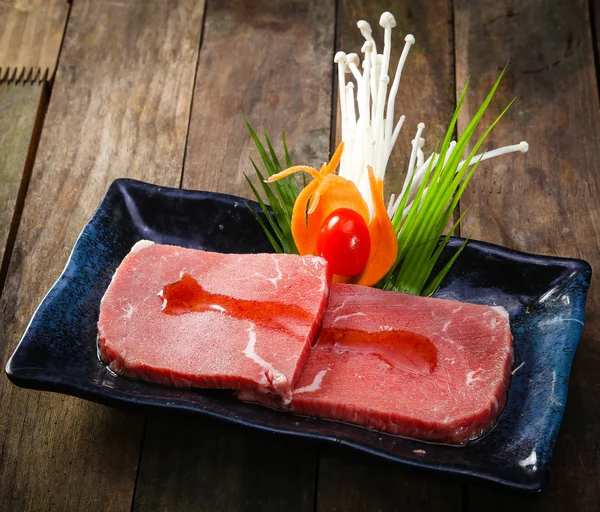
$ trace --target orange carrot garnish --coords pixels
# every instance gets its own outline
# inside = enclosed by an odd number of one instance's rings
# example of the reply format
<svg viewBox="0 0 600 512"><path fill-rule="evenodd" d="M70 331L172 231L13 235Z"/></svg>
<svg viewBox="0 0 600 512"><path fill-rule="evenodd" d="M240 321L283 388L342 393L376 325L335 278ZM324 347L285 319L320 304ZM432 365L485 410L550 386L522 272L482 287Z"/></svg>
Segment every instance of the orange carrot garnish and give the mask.
<svg viewBox="0 0 600 512"><path fill-rule="evenodd" d="M340 208L351 208L362 216L369 227L371 239L371 250L368 263L362 273L354 278L335 276L335 281L350 282L368 286L376 284L387 272L395 261L397 253L397 243L394 229L383 201L383 181L375 178L372 168L369 166L369 175L374 211L372 219L367 204L354 182L333 174L340 161L343 149L343 142L337 149L331 160L318 171L314 168L305 166L292 167L270 177L267 182L276 181L296 172L308 172L314 179L299 194L294 205L291 223L291 230L298 250L301 255L313 254L317 256L317 237L324 220L334 211Z"/></svg>

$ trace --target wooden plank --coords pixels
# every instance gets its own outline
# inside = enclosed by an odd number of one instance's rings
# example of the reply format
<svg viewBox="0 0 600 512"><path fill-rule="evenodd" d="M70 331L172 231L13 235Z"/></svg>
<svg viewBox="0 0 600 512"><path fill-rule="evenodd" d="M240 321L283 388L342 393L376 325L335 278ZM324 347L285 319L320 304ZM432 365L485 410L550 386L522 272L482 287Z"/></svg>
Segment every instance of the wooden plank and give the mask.
<svg viewBox="0 0 600 512"><path fill-rule="evenodd" d="M592 30L593 41L596 70L597 77L600 76L600 6L600 0L589 0L589 10L591 19L590 19Z"/></svg>
<svg viewBox="0 0 600 512"><path fill-rule="evenodd" d="M460 1L455 9L458 91L468 73L474 78L461 121L461 128L482 100L504 64L510 60L506 77L490 109L497 112L515 96L519 99L494 132L487 146L491 148L527 139L531 148L529 153L481 165L462 206L471 206L464 229L475 237L526 251L587 259L595 270L600 263L600 211L597 164L600 159L600 114L588 11L586 1L514 0L500 4L491 0ZM600 424L598 375L600 356L600 290L595 277L590 290L585 329L572 369L566 411L555 449L549 486L541 495L527 499L505 492L474 486L470 490L469 509L474 510L519 510L528 511L597 510L600 502L600 467L598 455L598 433Z"/></svg>
<svg viewBox="0 0 600 512"><path fill-rule="evenodd" d="M240 0L212 1L207 8L206 34L200 57L184 173L183 187L217 191L252 197L243 173L253 173L249 158L259 159L241 116L246 116L256 130L265 129L279 149L281 129L285 131L293 162L304 162L318 167L329 155L330 120L334 13L333 1L321 2L310 0L244 2Z"/></svg>
<svg viewBox="0 0 600 512"><path fill-rule="evenodd" d="M252 173L249 157L259 158L242 119L244 113L257 130L263 127L279 142L279 131L284 128L294 161L316 164L328 158L329 148L334 16L334 2L267 0L255 2L213 0L208 2L204 35L199 62L183 181L183 187L233 193L250 197L251 193L243 177L243 172ZM313 510L316 455L316 448L312 445L207 420L148 419L134 506L134 510L223 511L235 510L288 511Z"/></svg>
<svg viewBox="0 0 600 512"><path fill-rule="evenodd" d="M356 0L342 0L337 24L338 34L337 48L348 52L359 52L364 41L355 24L360 19L366 19L371 25L379 48L382 42L382 30L378 23L381 13L388 10L395 16L398 25L393 34L393 60L398 58L404 44L405 35L412 32L417 42L411 50L402 78L397 104L398 115L405 113L406 121L386 174L386 194L401 189L411 148L410 141L414 138L417 125L421 121L426 124L426 149L432 152L436 142L443 139L454 108L454 82L452 34L450 3L443 1L417 3L404 1L376 1L367 3ZM321 453L318 479L318 510L328 511L417 510L461 510L462 492L460 483L445 480L431 473L420 472L352 452L328 448Z"/></svg>
<svg viewBox="0 0 600 512"><path fill-rule="evenodd" d="M62 270L76 237L99 203L109 184L116 178L127 176L176 187L180 180L203 12L202 4L193 0L158 0L121 3L80 0L74 4L9 271L0 306L0 359L3 368L38 303ZM0 462L0 502L4 510L130 510L141 439L143 417L64 396L18 389L4 378L0 380Z"/></svg>
<svg viewBox="0 0 600 512"><path fill-rule="evenodd" d="M0 294L3 287L14 240L30 175L39 136L45 103L42 99L46 85L41 84L27 85L2 83L0 87Z"/></svg>
<svg viewBox="0 0 600 512"><path fill-rule="evenodd" d="M275 434L264 433L203 418L151 417L146 428L133 510L139 512L162 510L179 512L196 511L227 512L233 510L254 510L262 512L295 511L312 511L314 502L315 463L316 459L315 447L307 442L292 441Z"/></svg>
<svg viewBox="0 0 600 512"><path fill-rule="evenodd" d="M398 464L350 451L337 448L327 448L320 456L318 492L318 511L417 511L462 511L461 481L432 475L431 472L400 468Z"/></svg>
<svg viewBox="0 0 600 512"><path fill-rule="evenodd" d="M68 0L2 0L0 4L0 79L21 80L49 77L53 75L57 60L69 8Z"/></svg>

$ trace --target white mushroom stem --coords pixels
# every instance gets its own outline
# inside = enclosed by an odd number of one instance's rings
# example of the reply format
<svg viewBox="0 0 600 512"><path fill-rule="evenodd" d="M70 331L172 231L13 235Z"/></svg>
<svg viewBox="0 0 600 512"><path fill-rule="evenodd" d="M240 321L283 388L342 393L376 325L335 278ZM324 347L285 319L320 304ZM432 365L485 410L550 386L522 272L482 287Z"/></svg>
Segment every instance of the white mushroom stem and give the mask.
<svg viewBox="0 0 600 512"><path fill-rule="evenodd" d="M516 152L526 153L529 148L529 144L525 141L523 141L518 144L507 146L483 153L474 155L470 161L468 166L472 166L479 161L483 162L483 161L499 156ZM466 161L464 160L460 162L457 170L460 170L464 165Z"/></svg>
<svg viewBox="0 0 600 512"><path fill-rule="evenodd" d="M406 176L404 184L400 196L403 196L412 178L415 171L415 166L421 135L425 127L424 123L419 123L417 128L417 132L415 138L412 142L412 149Z"/></svg>
<svg viewBox="0 0 600 512"><path fill-rule="evenodd" d="M409 193L409 202L415 196L418 189L422 181L432 159L433 158L434 160L432 165L432 169L437 163L440 155L434 152L419 168L415 174L411 186Z"/></svg>
<svg viewBox="0 0 600 512"><path fill-rule="evenodd" d="M433 153L415 173L408 195L407 204L404 210L402 219L404 220L410 209L414 198L428 168L432 158L434 159L432 167L436 165L440 155ZM526 141L523 141L518 144L503 147L484 153L475 155L469 162L469 167L473 166L479 161L481 162L499 156L516 152L526 153L530 147ZM396 198L394 203L390 209L388 204L388 212L392 218L398 209L405 191L403 187L403 192ZM449 153L455 148L456 144L453 140L449 146L445 161L445 165L450 157ZM457 174L467 161L461 161L457 167ZM424 195L427 190L428 187L424 187Z"/></svg>
<svg viewBox="0 0 600 512"><path fill-rule="evenodd" d="M334 62L338 64L338 83L339 87L340 103L342 119L344 121L347 117L346 109L345 86L345 75L346 61L347 61L345 53L340 51L335 54Z"/></svg>
<svg viewBox="0 0 600 512"><path fill-rule="evenodd" d="M372 84L371 88L372 92L372 109L371 118L375 119L377 100L378 84L380 79L382 63L383 59L383 55L377 54L374 60L375 67L374 68L374 72L372 78Z"/></svg>
<svg viewBox="0 0 600 512"><path fill-rule="evenodd" d="M356 117L354 95L354 84L350 82L346 85L345 89L348 120L345 127L342 126L343 133L342 134L345 146L342 156L342 161L340 167L339 175L347 179L352 179L353 165L353 158L356 139Z"/></svg>
<svg viewBox="0 0 600 512"><path fill-rule="evenodd" d="M366 41L361 50L364 54L363 67L363 76L362 83L363 87L362 91L363 99L363 103L365 106L365 111L360 114L365 117L363 127L365 131L363 163L362 169L364 170L367 165L372 165L373 157L373 137L369 105L371 98L370 90L371 86L370 76L371 72L371 64L373 45L370 41Z"/></svg>
<svg viewBox="0 0 600 512"><path fill-rule="evenodd" d="M422 148L423 148L425 143L425 139L421 137L419 141L417 152L417 158L416 167L419 168L423 165L424 161L424 154Z"/></svg>
<svg viewBox="0 0 600 512"><path fill-rule="evenodd" d="M396 126L392 135L392 139L390 144L386 149L386 155L383 163L382 168L383 175L385 175L385 170L393 149L405 120L405 116L403 114L399 120ZM382 179L383 179L383 176L377 176Z"/></svg>
<svg viewBox="0 0 600 512"><path fill-rule="evenodd" d="M347 64L357 82L357 84L360 88L360 83L362 82L362 78L359 68L358 70L359 58L356 53L352 53L347 55Z"/></svg>
<svg viewBox="0 0 600 512"><path fill-rule="evenodd" d="M412 200L416 194L416 192L433 157L434 160L432 166L435 166L439 156L437 153L433 153L419 166L417 171L414 174L409 192L408 201ZM410 180L407 172L407 177L403 186L402 192L396 198L394 204L389 208L388 206L388 212L391 218L393 216L399 207L405 192L407 184ZM421 140L425 140L421 138Z"/></svg>
<svg viewBox="0 0 600 512"><path fill-rule="evenodd" d="M391 217L395 202L395 194L392 193L390 196L387 208L387 212L391 219Z"/></svg>
<svg viewBox="0 0 600 512"><path fill-rule="evenodd" d="M349 140L353 140L353 137L355 137L356 123L356 116L354 98L354 84L349 82L346 86L347 114L348 120L347 126L349 130L349 134L350 136Z"/></svg>
<svg viewBox="0 0 600 512"><path fill-rule="evenodd" d="M456 141L451 141L447 150L444 161L444 164L445 166L448 162L453 153L454 149L456 145Z"/></svg>
<svg viewBox="0 0 600 512"><path fill-rule="evenodd" d="M365 40L362 49L364 56L360 67L359 55L352 53L337 52L334 60L338 67L338 84L340 91L340 107L342 118L342 137L345 147L340 166L340 175L355 182L373 214L373 206L366 166L371 165L377 178L384 179L387 164L405 119L402 115L395 124L394 107L402 73L410 48L415 41L412 35L406 36L404 48L398 62L389 98L387 96L390 79L389 75L392 40L392 29L397 25L392 13L386 12L381 15L379 22L384 31L383 54L377 54L377 47L373 37L371 25L363 19L358 22L357 26ZM423 162L422 144L419 137L415 157L412 164L412 168ZM352 82L346 78L345 73L350 73L357 87L355 92L349 87Z"/></svg>
<svg viewBox="0 0 600 512"><path fill-rule="evenodd" d="M392 131L394 115L394 107L396 98L399 88L402 71L406 61L411 46L416 43L413 35L410 34L405 37L405 45L398 63L397 69L387 102L386 121L385 137L386 143L386 150L388 154L391 150L392 142Z"/></svg>
<svg viewBox="0 0 600 512"><path fill-rule="evenodd" d="M376 44L372 36L372 29L369 23L365 20L360 20L357 22L357 26L365 39L373 44L373 49L376 54Z"/></svg>
<svg viewBox="0 0 600 512"><path fill-rule="evenodd" d="M343 138L348 136L348 122L347 105L345 76L346 64L346 54L340 51L335 54L334 62L338 64L338 74L339 98L341 114L342 136L342 141L346 144L347 141ZM345 165L347 158L345 152L342 155L342 162L340 165L340 175Z"/></svg>
<svg viewBox="0 0 600 512"><path fill-rule="evenodd" d="M384 142L385 138L384 115L384 110L387 88L389 81L388 71L391 53L391 36L392 30L396 25L396 20L390 12L385 12L381 15L380 24L384 29L384 45L383 58L380 72L375 113L373 121L373 132L376 137L380 138L380 143L376 153L375 168L382 172L382 165L385 158L385 146Z"/></svg>
<svg viewBox="0 0 600 512"><path fill-rule="evenodd" d="M357 21L357 26L367 42L371 43L372 47L372 52L370 78L370 89L372 105L371 120L374 116L374 111L377 95L377 82L379 78L378 73L378 58L375 40L373 39L371 26L368 22L364 20Z"/></svg>
<svg viewBox="0 0 600 512"><path fill-rule="evenodd" d="M390 157L405 120L405 116L401 115L396 123L394 110L404 68L411 48L416 43L412 34L405 35L403 49L399 58L392 83L389 76L392 39L392 30L396 25L396 20L390 12L383 12L378 23L383 29L383 51L378 55L371 25L365 20L358 21L357 26L365 40L362 49L364 56L361 67L359 56L355 53L336 52L334 60L338 67L338 80L342 126L342 140L345 146L340 165L339 175L355 183L368 206L372 216L374 208L366 166L372 166L376 177L383 180ZM428 169L434 169L442 158L444 167L453 159L458 160L462 155L456 155L456 141L451 141L444 155L433 153L426 159L423 151L425 140L421 137L425 125L420 122L412 145L406 177L401 192L397 195L392 194L387 207L388 214L393 218L402 202L405 206L403 214L408 212L420 187L427 191L435 172L427 173ZM528 148L526 141L477 155L470 159L469 166L494 157L518 151L526 152ZM463 160L457 165L456 172L460 172L467 163ZM426 177L429 182L423 183Z"/></svg>

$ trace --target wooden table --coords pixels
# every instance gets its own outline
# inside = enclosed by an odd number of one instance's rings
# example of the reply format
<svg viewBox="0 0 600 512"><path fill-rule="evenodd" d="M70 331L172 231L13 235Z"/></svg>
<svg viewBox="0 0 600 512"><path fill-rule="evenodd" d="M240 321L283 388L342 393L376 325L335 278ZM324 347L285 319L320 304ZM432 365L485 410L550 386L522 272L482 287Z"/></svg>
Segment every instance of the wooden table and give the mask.
<svg viewBox="0 0 600 512"><path fill-rule="evenodd" d="M490 109L497 112L515 96L519 99L492 135L488 147L528 140L531 152L482 165L459 208L471 207L462 231L476 238L531 252L587 259L596 270L600 261L598 46L600 0L531 0L500 2L489 0L326 0L145 0L4 0L0 5L0 211L1 366L5 365L40 300L60 273L77 236L114 178L126 176L164 185L250 195L242 177L255 153L241 117L273 134L285 129L294 161L317 165L328 157L337 135L333 56L336 50L358 51L363 42L354 22L364 17L376 27L380 13L389 9L397 18L396 57L404 34L412 32L417 40L403 78L400 107L410 121L399 145L406 149L417 121L425 120L429 142L441 138L468 74L473 80L459 124L460 132L507 60L510 67ZM428 472L415 471L340 448L297 441L205 419L183 419L125 412L65 396L20 389L0 375L0 509L8 511L100 510L221 511L463 510L598 511L600 507L600 289L595 281L590 290L585 330L572 370L567 408L556 446L549 485L541 495L525 496ZM400 171L390 186L398 187Z"/></svg>

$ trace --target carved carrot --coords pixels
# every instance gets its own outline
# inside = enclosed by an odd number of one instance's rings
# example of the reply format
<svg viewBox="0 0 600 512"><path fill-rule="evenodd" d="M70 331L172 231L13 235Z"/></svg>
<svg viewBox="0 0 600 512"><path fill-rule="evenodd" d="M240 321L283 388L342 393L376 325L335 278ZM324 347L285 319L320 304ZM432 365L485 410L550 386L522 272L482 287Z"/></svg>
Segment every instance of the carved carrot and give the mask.
<svg viewBox="0 0 600 512"><path fill-rule="evenodd" d="M310 254L326 257L337 275L336 280L355 283L370 286L375 284L388 272L396 259L397 251L397 242L394 229L385 207L383 196L383 181L375 178L372 167L368 169L371 194L370 201L374 206L373 216L370 214L368 206L355 183L334 173L341 158L344 146L342 142L338 147L330 162L323 165L320 171L307 166L294 166L270 177L266 183L271 183L297 172L306 172L314 178L300 193L295 201L291 223L292 234L299 253L303 255ZM331 227L329 219L334 215L341 216L339 222L351 223L351 212L356 212L367 227L359 237L360 221L355 220L345 234ZM355 258L363 259L362 255L356 253L366 251L364 266L358 267L351 265ZM334 244L333 249L325 252L319 249L320 238L323 246Z"/></svg>

